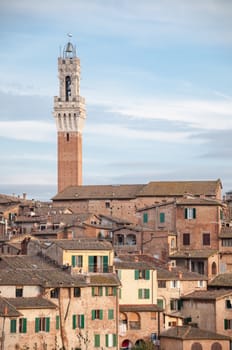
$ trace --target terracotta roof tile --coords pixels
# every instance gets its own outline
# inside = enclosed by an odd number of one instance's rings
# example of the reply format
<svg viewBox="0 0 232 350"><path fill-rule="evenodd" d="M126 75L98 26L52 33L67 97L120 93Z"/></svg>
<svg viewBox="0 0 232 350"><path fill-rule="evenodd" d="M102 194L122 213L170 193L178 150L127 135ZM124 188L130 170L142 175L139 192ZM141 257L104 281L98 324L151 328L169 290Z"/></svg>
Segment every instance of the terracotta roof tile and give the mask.
<svg viewBox="0 0 232 350"><path fill-rule="evenodd" d="M216 289L214 290L196 291L193 292L182 297L180 297L184 300L192 299L201 300L214 300L222 298L227 296L228 295L232 295L232 291L230 290L225 290L221 289L217 290Z"/></svg>
<svg viewBox="0 0 232 350"><path fill-rule="evenodd" d="M192 258L207 258L215 254L218 254L218 252L217 250L205 249L203 250L192 250L178 251L174 253L169 256L171 259L180 258L186 258L186 259L191 257Z"/></svg>
<svg viewBox="0 0 232 350"><path fill-rule="evenodd" d="M230 340L230 337L224 336L226 335L219 334L201 329L196 327L192 327L188 325L184 326L172 327L165 331L160 334L160 338L168 338L192 340L204 339L223 340Z"/></svg>
<svg viewBox="0 0 232 350"><path fill-rule="evenodd" d="M209 287L219 287L223 288L224 287L228 287L232 288L232 273L223 273L218 275L212 280L208 283Z"/></svg>
<svg viewBox="0 0 232 350"><path fill-rule="evenodd" d="M136 196L182 196L186 193L190 193L194 195L198 195L199 196L203 194L207 196L215 196L219 186L222 187L220 179L215 181L175 181L151 182L144 186Z"/></svg>
<svg viewBox="0 0 232 350"><path fill-rule="evenodd" d="M89 239L83 238L79 238L75 240L68 240L70 239L62 240L56 240L52 243L55 244L63 249L70 250L112 250L112 245L110 242L103 240L102 241L94 239L88 238Z"/></svg>
<svg viewBox="0 0 232 350"><path fill-rule="evenodd" d="M3 316L12 317L16 317L21 316L21 313L17 311L15 307L5 298L0 297L0 317L5 317Z"/></svg>
<svg viewBox="0 0 232 350"><path fill-rule="evenodd" d="M35 309L40 308L53 309L57 308L57 306L49 300L44 298L38 297L29 297L25 298L21 297L22 298L6 298L7 301L17 309L31 309L31 308Z"/></svg>
<svg viewBox="0 0 232 350"><path fill-rule="evenodd" d="M69 200L98 199L129 199L136 198L136 194L145 186L140 184L133 184L131 185L99 185L77 186L71 186L67 188L63 191L59 193L51 199L54 201L59 200Z"/></svg>

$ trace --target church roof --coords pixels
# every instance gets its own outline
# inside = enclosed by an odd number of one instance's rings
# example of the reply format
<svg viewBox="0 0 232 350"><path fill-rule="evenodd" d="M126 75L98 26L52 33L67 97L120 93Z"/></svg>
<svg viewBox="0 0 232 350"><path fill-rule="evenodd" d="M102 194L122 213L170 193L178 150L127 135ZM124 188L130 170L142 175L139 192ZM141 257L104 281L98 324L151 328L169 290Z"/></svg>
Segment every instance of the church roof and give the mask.
<svg viewBox="0 0 232 350"><path fill-rule="evenodd" d="M190 193L194 195L199 196L203 194L210 197L215 197L219 188L222 186L220 180L216 180L214 181L173 181L151 182L147 184L139 184L107 185L98 185L76 186L72 186L68 187L53 197L53 201L66 200L75 200L98 199L133 199L137 197L148 197L154 196L158 197L160 196L165 197L169 196L174 197L182 196L187 193Z"/></svg>

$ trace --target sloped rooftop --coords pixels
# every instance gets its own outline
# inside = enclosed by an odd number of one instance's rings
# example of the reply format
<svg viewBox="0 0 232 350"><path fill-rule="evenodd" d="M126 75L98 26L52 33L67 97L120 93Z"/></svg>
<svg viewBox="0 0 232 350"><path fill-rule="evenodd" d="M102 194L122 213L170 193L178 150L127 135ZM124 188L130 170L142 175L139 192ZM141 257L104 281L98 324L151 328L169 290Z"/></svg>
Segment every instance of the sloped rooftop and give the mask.
<svg viewBox="0 0 232 350"><path fill-rule="evenodd" d="M204 339L223 340L230 340L230 337L224 336L226 335L219 334L205 330L196 327L192 327L188 325L184 326L182 326L172 327L167 330L162 332L160 335L161 338L170 338L186 340L197 340Z"/></svg>

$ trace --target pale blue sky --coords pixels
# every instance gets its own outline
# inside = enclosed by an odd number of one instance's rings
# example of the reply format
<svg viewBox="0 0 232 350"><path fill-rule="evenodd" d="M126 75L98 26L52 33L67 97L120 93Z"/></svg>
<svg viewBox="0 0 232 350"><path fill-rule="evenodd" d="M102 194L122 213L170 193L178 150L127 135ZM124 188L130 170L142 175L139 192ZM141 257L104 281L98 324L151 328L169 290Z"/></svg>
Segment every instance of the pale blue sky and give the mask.
<svg viewBox="0 0 232 350"><path fill-rule="evenodd" d="M68 40L66 33L72 32L72 42L77 46L77 53L81 61L81 95L86 98L87 118L83 133L83 184L146 183L150 181L175 180L209 180L221 178L224 191L232 190L232 136L232 1L228 0L84 0L48 1L0 0L0 77L0 187L7 184L15 188L14 184L29 185L56 185L56 129L52 114L53 108L53 96L58 94L57 60L60 50Z"/></svg>

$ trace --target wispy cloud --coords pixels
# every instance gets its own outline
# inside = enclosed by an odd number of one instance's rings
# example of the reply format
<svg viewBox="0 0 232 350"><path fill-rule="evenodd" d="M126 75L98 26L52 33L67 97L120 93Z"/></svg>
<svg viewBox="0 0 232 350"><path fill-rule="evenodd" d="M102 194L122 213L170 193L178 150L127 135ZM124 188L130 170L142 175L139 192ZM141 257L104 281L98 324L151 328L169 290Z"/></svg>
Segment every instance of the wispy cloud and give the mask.
<svg viewBox="0 0 232 350"><path fill-rule="evenodd" d="M54 124L50 123L43 122L37 121L0 121L0 135L2 138L6 138L34 142L53 142L56 140L56 136Z"/></svg>

